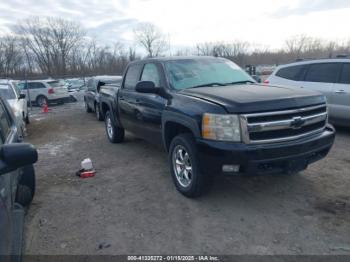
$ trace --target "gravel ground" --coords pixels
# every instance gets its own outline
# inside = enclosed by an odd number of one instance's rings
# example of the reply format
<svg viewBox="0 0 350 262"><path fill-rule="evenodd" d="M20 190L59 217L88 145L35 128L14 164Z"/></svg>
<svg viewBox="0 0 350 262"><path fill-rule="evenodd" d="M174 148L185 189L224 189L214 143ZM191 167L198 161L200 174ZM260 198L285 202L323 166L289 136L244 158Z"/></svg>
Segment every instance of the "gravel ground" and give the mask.
<svg viewBox="0 0 350 262"><path fill-rule="evenodd" d="M26 217L24 254L214 254L218 255L233 254L350 254L350 129L339 129L335 145L327 158L309 167L307 171L292 176L234 177L218 177L211 192L205 196L194 200L185 198L175 190L168 168L166 152L127 133L125 143L115 145L107 141L103 122L98 122L93 115L85 113L82 102L53 107L47 115L36 110L28 127L27 141L37 146L40 158L36 165L37 179L37 193ZM96 177L82 180L74 175L80 167L80 161L90 156L97 171Z"/></svg>

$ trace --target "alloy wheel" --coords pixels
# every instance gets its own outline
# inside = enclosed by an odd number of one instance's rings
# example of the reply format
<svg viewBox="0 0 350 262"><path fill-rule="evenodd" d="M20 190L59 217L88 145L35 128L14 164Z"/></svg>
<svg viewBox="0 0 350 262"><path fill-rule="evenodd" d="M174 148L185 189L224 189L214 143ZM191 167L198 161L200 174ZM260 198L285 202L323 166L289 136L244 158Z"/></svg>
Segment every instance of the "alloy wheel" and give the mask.
<svg viewBox="0 0 350 262"><path fill-rule="evenodd" d="M192 181L193 174L191 161L190 156L186 149L186 148L181 145L177 145L174 149L172 155L172 159L174 172L177 180L179 184L183 187L189 187Z"/></svg>

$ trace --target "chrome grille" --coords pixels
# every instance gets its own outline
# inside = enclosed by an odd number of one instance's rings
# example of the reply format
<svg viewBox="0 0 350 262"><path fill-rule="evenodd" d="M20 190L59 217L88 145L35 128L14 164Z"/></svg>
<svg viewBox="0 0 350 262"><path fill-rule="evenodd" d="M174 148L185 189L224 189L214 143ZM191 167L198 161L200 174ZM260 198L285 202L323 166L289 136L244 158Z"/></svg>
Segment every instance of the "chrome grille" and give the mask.
<svg viewBox="0 0 350 262"><path fill-rule="evenodd" d="M328 115L326 103L316 106L306 107L289 110L271 112L248 114L241 115L242 138L245 143L266 143L288 141L304 137L321 131L326 127Z"/></svg>

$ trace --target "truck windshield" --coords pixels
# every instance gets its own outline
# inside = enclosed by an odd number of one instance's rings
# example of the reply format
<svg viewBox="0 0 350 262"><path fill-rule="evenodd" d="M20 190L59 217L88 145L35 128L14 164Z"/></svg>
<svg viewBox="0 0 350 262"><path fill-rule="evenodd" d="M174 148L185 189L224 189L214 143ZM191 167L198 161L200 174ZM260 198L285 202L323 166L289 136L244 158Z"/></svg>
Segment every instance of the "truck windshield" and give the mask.
<svg viewBox="0 0 350 262"><path fill-rule="evenodd" d="M204 86L221 86L238 83L255 82L249 75L234 63L226 59L214 58L210 58L206 59L203 58L199 59L189 59L169 61L165 62L165 68L171 87L177 90L179 90Z"/></svg>

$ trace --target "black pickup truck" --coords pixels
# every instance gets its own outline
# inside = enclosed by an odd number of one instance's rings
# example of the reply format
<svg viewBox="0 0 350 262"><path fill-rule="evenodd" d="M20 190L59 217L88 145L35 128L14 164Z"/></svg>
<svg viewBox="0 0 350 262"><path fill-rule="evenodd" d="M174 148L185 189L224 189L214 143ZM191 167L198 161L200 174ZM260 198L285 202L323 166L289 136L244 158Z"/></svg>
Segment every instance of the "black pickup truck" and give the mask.
<svg viewBox="0 0 350 262"><path fill-rule="evenodd" d="M334 143L335 129L328 123L327 104L324 96L316 92L294 88L260 85L234 63L226 59L210 57L173 57L142 60L130 63L124 75L121 87L104 86L100 92L100 109L105 119L107 138L114 143L121 143L124 138L124 130L128 130L137 136L156 144L162 145L169 154L170 171L177 189L187 197L196 197L203 193L211 184L215 174L223 173L227 175L296 173L305 169L312 163L325 157Z"/></svg>

